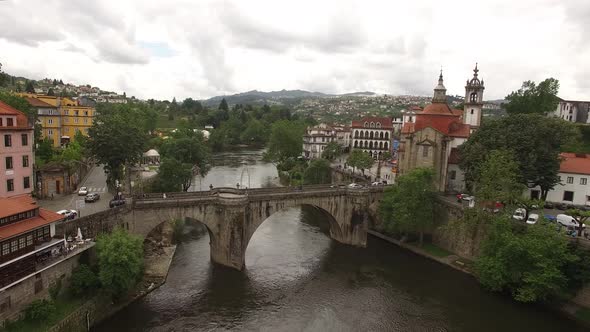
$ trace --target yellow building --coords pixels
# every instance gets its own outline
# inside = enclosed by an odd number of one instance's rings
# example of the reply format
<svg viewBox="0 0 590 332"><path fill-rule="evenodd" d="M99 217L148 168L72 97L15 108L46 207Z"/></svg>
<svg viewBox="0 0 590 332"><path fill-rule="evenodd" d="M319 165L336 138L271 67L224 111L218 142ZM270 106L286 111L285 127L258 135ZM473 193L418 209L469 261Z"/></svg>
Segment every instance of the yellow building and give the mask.
<svg viewBox="0 0 590 332"><path fill-rule="evenodd" d="M61 116L59 111L57 107L53 105L36 98L27 97L25 98L29 103L30 105L36 109L38 117L38 123L40 123L42 128L41 132L43 139L48 138L53 141L53 146L57 147L60 146L61 138L62 134L61 123Z"/></svg>
<svg viewBox="0 0 590 332"><path fill-rule="evenodd" d="M89 128L92 126L96 108L84 106L79 106L77 102L69 98L29 94L19 94L28 99L30 104L37 108L40 122L43 129L43 137L50 137L54 142L54 146L59 146L73 138L78 131L87 136ZM32 103L29 99L34 99L50 106L43 108L39 108ZM54 107L56 114L47 110L48 107ZM48 113L58 118L57 120L49 117ZM54 130L57 122L59 131Z"/></svg>

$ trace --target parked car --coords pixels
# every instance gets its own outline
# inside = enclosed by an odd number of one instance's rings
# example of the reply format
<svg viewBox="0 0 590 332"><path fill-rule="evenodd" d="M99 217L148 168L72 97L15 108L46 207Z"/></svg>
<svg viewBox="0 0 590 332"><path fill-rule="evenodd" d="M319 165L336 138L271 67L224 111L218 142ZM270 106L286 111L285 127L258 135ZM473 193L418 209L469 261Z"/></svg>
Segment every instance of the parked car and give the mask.
<svg viewBox="0 0 590 332"><path fill-rule="evenodd" d="M73 219L77 217L78 216L78 212L75 210L69 210L65 209L63 210L57 211L57 213L62 215L67 219Z"/></svg>
<svg viewBox="0 0 590 332"><path fill-rule="evenodd" d="M84 200L86 201L84 202L95 202L99 200L100 199L100 195L97 193L91 193L87 194Z"/></svg>
<svg viewBox="0 0 590 332"><path fill-rule="evenodd" d="M556 206L557 209L562 210L566 210L574 208L572 204L561 202L563 203L558 203Z"/></svg>
<svg viewBox="0 0 590 332"><path fill-rule="evenodd" d="M554 209L555 207L554 203L547 201L545 201L544 206L544 208L549 209Z"/></svg>
<svg viewBox="0 0 590 332"><path fill-rule="evenodd" d="M363 186L357 183L352 183L347 186L350 188L356 189L363 188Z"/></svg>
<svg viewBox="0 0 590 332"><path fill-rule="evenodd" d="M514 213L512 217L514 219L519 221L523 221L525 218L526 214L526 210L523 208L517 208Z"/></svg>
<svg viewBox="0 0 590 332"><path fill-rule="evenodd" d="M567 227L572 227L576 229L577 229L578 225L578 222L571 216L564 214L557 214L556 219L558 224ZM587 226L583 223L582 228L584 228Z"/></svg>
<svg viewBox="0 0 590 332"><path fill-rule="evenodd" d="M373 186L378 186L383 184L380 182L374 182L370 184Z"/></svg>
<svg viewBox="0 0 590 332"><path fill-rule="evenodd" d="M556 222L557 218L556 220L556 216L545 214L544 217L547 221L552 222Z"/></svg>
<svg viewBox="0 0 590 332"><path fill-rule="evenodd" d="M109 203L109 208L117 207L118 206L124 205L126 204L126 200L122 198L120 199L113 198Z"/></svg>
<svg viewBox="0 0 590 332"><path fill-rule="evenodd" d="M534 213L531 213L526 221L526 224L536 224L539 218L539 215Z"/></svg>
<svg viewBox="0 0 590 332"><path fill-rule="evenodd" d="M474 197L468 194L457 194L457 196L456 194L457 200L460 204L462 201L466 201L469 202L473 200L474 198Z"/></svg>
<svg viewBox="0 0 590 332"><path fill-rule="evenodd" d="M78 192L79 197L80 196L84 196L88 194L88 188L86 187L80 187L80 188Z"/></svg>

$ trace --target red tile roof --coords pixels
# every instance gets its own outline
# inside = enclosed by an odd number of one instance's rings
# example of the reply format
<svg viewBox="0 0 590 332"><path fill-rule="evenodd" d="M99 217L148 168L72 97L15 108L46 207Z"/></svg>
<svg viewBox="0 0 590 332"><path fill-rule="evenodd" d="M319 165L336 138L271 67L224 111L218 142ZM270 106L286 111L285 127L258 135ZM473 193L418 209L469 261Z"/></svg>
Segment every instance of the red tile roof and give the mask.
<svg viewBox="0 0 590 332"><path fill-rule="evenodd" d="M414 132L414 123L404 123L404 124L401 131L402 134L409 134Z"/></svg>
<svg viewBox="0 0 590 332"><path fill-rule="evenodd" d="M418 112L422 111L422 107L418 106L411 106L410 109L411 111L415 111Z"/></svg>
<svg viewBox="0 0 590 332"><path fill-rule="evenodd" d="M364 128L364 124L365 122L369 122L369 123L373 122L377 123L377 122L381 123L381 128L368 128L371 129L392 129L393 127L392 123L392 119L387 117L365 117L359 120L353 120L352 123L352 127L355 128Z"/></svg>
<svg viewBox="0 0 590 332"><path fill-rule="evenodd" d="M2 127L2 129L32 129L32 126L29 125L27 117L24 113L20 111L1 101L0 102L0 115L16 115L17 119L17 126L15 127Z"/></svg>
<svg viewBox="0 0 590 332"><path fill-rule="evenodd" d="M450 115L454 115L452 110L450 108L446 103L433 103L425 107L421 114L433 114Z"/></svg>
<svg viewBox="0 0 590 332"><path fill-rule="evenodd" d="M0 227L0 239L6 239L52 223L63 219L64 216L42 208L39 208L39 215L35 217L4 226ZM28 211L29 211L38 207L29 196L19 196L21 197L4 198L0 198L0 217L4 217Z"/></svg>
<svg viewBox="0 0 590 332"><path fill-rule="evenodd" d="M567 173L583 174L590 175L590 154L561 153L560 156L562 160L560 164L560 172Z"/></svg>
<svg viewBox="0 0 590 332"><path fill-rule="evenodd" d="M43 101L39 99L30 97L27 97L25 98L30 105L34 107L54 108L56 108L56 106L54 106Z"/></svg>

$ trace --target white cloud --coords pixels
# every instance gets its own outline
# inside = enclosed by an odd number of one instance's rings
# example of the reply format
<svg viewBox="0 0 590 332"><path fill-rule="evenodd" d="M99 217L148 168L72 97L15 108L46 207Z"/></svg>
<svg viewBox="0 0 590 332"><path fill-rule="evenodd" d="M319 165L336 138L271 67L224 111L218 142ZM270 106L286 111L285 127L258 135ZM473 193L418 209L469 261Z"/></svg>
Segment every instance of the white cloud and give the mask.
<svg viewBox="0 0 590 332"><path fill-rule="evenodd" d="M188 97L200 98L255 89L262 90L301 89L338 93L366 90L391 94L430 94L442 65L449 93L460 94L475 62L479 62L482 76L486 82L486 98L500 98L519 87L522 81L555 77L561 81L561 94L567 98L589 99L586 73L590 73L590 64L586 60L590 54L590 24L586 18L590 13L590 3L586 0L493 0L482 2L463 0L452 0L444 4L433 0L417 0L409 2L378 0L300 0L296 1L230 0L170 0L166 2L131 0L74 1L61 0L0 0L0 59L6 71L35 78L54 77L80 84L87 83L143 98L180 99Z"/></svg>

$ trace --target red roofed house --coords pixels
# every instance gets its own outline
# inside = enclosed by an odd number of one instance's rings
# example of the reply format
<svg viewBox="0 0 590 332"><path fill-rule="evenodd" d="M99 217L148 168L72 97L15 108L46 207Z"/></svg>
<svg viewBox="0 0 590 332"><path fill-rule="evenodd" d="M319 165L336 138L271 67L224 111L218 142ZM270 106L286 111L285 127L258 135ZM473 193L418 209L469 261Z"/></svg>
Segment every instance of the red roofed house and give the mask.
<svg viewBox="0 0 590 332"><path fill-rule="evenodd" d="M29 194L32 192L33 184L33 147L34 141L33 134L34 128L29 123L27 116L23 113L0 101L0 197L8 197Z"/></svg>
<svg viewBox="0 0 590 332"><path fill-rule="evenodd" d="M559 174L561 181L553 190L548 191L546 200L550 202L571 204L579 206L590 206L590 186L589 182L590 176L590 154L560 153L561 159ZM536 187L528 190L527 194L533 199L539 199L541 195L540 188Z"/></svg>
<svg viewBox="0 0 590 332"><path fill-rule="evenodd" d="M435 87L432 102L421 111L415 112L415 119L411 122L405 122L401 132L398 164L399 168L399 174L404 174L417 167L429 167L435 170L435 186L440 191L464 191L464 173L458 168L458 160L457 147L464 143L473 131L479 127L481 119L481 112L483 105L483 92L484 88L483 81L478 80L478 70L476 65L473 78L467 81L464 111L451 109L447 103L446 90L444 86L442 72L439 77L438 85Z"/></svg>
<svg viewBox="0 0 590 332"><path fill-rule="evenodd" d="M391 118L383 117L365 117L361 119L352 121L352 149L362 149L364 152L368 152L372 157L376 159L386 152L391 152L391 147L390 143L393 137L393 124Z"/></svg>

